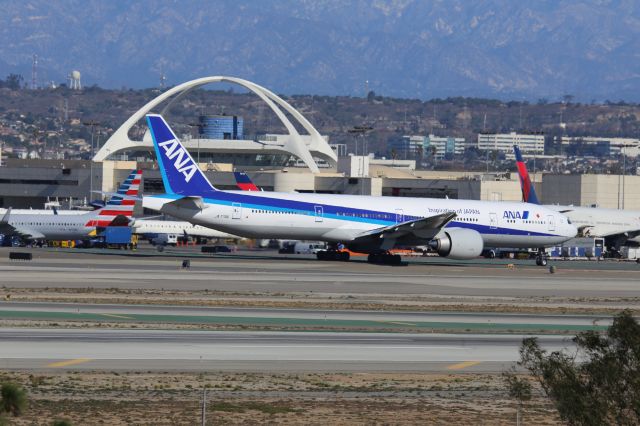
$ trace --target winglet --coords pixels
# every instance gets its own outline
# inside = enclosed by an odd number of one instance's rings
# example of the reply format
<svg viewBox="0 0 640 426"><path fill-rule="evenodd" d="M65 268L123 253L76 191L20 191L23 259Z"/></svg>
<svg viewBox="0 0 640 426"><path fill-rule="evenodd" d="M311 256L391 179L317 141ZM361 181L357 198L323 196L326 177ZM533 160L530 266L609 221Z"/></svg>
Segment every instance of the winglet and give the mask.
<svg viewBox="0 0 640 426"><path fill-rule="evenodd" d="M541 204L537 196L526 167L526 165L522 157L519 147L517 145L513 145L519 177L522 191L523 201L534 204Z"/></svg>
<svg viewBox="0 0 640 426"><path fill-rule="evenodd" d="M201 196L216 191L204 174L161 115L149 114L146 117L166 192L170 194Z"/></svg>
<svg viewBox="0 0 640 426"><path fill-rule="evenodd" d="M5 223L5 224L9 222L9 220L12 208L10 206L6 211L1 220L0 219L0 223Z"/></svg>

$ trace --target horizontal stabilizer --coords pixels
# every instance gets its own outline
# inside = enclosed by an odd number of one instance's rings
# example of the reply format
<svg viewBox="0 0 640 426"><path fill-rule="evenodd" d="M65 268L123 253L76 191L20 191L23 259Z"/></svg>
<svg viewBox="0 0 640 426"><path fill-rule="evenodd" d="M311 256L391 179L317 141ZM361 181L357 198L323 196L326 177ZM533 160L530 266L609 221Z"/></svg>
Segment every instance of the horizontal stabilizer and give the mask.
<svg viewBox="0 0 640 426"><path fill-rule="evenodd" d="M174 216L181 217L184 213L184 211L192 211L189 213L194 214L203 210L208 207L204 203L202 197L196 196L186 196L188 197L183 197L165 204L164 204L160 210L163 213L168 214ZM181 214L176 214L176 212L181 212Z"/></svg>

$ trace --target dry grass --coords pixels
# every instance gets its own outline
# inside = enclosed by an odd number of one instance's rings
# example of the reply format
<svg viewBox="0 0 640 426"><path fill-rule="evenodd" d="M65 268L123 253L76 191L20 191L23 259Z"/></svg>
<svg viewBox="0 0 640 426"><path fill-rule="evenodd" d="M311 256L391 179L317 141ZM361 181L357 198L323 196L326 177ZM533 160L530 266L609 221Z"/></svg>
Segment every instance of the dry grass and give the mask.
<svg viewBox="0 0 640 426"><path fill-rule="evenodd" d="M67 418L75 424L136 425L193 425L200 421L202 388L208 388L208 424L366 424L514 424L516 404L507 398L499 375L482 374L368 373L277 374L255 373L128 373L62 372L37 374L4 372L0 376L20 383L27 388L30 396L30 407L23 417L15 419L15 425L45 425L55 418ZM525 423L547 425L558 424L558 418L549 403L536 392L534 399L526 404Z"/></svg>

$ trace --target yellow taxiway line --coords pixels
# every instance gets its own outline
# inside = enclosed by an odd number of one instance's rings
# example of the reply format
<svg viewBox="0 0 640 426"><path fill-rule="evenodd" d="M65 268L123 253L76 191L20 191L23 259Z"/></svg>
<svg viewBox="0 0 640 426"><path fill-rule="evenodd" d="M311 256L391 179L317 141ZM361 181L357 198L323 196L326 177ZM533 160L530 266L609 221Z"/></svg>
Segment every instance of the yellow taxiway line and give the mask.
<svg viewBox="0 0 640 426"><path fill-rule="evenodd" d="M447 370L459 370L463 369L477 365L481 363L480 361L466 361L460 363L454 364L447 366Z"/></svg>
<svg viewBox="0 0 640 426"><path fill-rule="evenodd" d="M50 367L57 368L75 365L84 363L88 362L92 360L91 358L76 358L78 359L74 359L56 362L51 363L47 364L47 367Z"/></svg>

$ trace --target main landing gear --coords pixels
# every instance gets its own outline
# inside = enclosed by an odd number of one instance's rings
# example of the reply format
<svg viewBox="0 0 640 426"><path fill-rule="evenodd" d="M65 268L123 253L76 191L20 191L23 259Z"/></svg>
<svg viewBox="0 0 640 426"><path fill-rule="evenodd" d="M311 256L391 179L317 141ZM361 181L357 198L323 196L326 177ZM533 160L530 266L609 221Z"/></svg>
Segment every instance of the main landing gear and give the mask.
<svg viewBox="0 0 640 426"><path fill-rule="evenodd" d="M536 265L541 266L547 266L548 260L547 262L547 257L546 253L544 249L539 249L537 254L536 257Z"/></svg>
<svg viewBox="0 0 640 426"><path fill-rule="evenodd" d="M388 252L379 252L377 253L372 253L368 255L368 263L391 265L401 265L402 261L400 255L394 255Z"/></svg>
<svg viewBox="0 0 640 426"><path fill-rule="evenodd" d="M350 253L347 251L343 251L332 249L322 250L318 251L316 255L318 260L335 261L350 261Z"/></svg>

